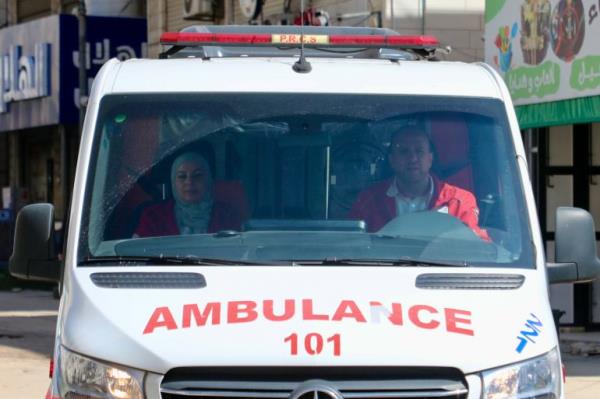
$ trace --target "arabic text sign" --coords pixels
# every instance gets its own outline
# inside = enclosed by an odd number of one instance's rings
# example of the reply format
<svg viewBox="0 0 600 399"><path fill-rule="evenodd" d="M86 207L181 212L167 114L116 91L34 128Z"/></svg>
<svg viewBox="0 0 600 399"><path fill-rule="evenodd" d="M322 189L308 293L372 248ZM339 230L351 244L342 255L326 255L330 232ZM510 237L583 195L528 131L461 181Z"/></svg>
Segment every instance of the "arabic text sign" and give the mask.
<svg viewBox="0 0 600 399"><path fill-rule="evenodd" d="M59 75L58 71L59 45L58 39L60 27L58 16L50 16L29 22L0 29L0 132L42 126L53 125L59 123Z"/></svg>
<svg viewBox="0 0 600 399"><path fill-rule="evenodd" d="M49 65L50 43L37 43L35 46L34 55L23 55L21 45L12 46L6 54L0 54L0 113L8 112L8 102L17 101L47 96L49 95Z"/></svg>
<svg viewBox="0 0 600 399"><path fill-rule="evenodd" d="M0 132L60 124L77 124L79 119L78 26L78 20L74 15L54 15L28 22L0 29ZM147 29L146 20L142 18L96 17L91 15L87 20L86 53L85 65L89 88L102 65L111 58L115 57L122 61L136 57L143 57L145 53Z"/></svg>
<svg viewBox="0 0 600 399"><path fill-rule="evenodd" d="M537 103L589 96L600 95L600 40L600 0L486 0L486 8L494 10L494 14L486 16L485 39L485 61L496 68L504 79L516 105Z"/></svg>

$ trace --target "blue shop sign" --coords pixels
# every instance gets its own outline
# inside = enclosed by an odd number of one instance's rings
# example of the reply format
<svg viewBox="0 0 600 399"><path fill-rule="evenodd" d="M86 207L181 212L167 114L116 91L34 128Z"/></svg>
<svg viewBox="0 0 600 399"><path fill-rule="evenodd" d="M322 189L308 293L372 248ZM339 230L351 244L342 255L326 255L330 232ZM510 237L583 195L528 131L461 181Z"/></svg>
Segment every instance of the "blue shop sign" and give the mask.
<svg viewBox="0 0 600 399"><path fill-rule="evenodd" d="M0 30L0 131L13 130L55 124L59 123L59 91L58 68L59 20L58 16L44 18Z"/></svg>
<svg viewBox="0 0 600 399"><path fill-rule="evenodd" d="M78 21L74 15L55 15L0 30L0 132L59 124L77 124L79 115L79 87ZM146 52L147 23L143 18L97 17L89 16L87 20L86 53L85 67L87 72L89 89L100 67L109 59L115 57L121 60L144 57Z"/></svg>
<svg viewBox="0 0 600 399"><path fill-rule="evenodd" d="M49 64L50 43L37 43L34 47L34 55L22 55L22 46L16 45L10 47L8 54L3 55L0 65L0 101L0 113L6 113L8 110L7 104L12 101L17 101L48 96L50 92L49 80L50 62Z"/></svg>

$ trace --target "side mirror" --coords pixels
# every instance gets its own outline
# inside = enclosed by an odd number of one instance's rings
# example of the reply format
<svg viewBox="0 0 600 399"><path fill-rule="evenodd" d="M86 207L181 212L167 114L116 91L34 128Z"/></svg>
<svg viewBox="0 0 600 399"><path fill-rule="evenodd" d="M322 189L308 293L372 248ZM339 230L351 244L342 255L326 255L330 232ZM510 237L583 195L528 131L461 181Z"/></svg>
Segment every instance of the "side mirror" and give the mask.
<svg viewBox="0 0 600 399"><path fill-rule="evenodd" d="M17 215L13 253L9 260L9 271L12 276L20 279L46 281L60 281L60 263L56 254L54 231L54 209L53 205L45 203L26 205Z"/></svg>
<svg viewBox="0 0 600 399"><path fill-rule="evenodd" d="M597 256L596 236L593 218L587 211L578 208L564 207L558 207L556 215L555 250L555 264L549 263L547 266L549 283L584 282L593 280L600 275L600 261Z"/></svg>

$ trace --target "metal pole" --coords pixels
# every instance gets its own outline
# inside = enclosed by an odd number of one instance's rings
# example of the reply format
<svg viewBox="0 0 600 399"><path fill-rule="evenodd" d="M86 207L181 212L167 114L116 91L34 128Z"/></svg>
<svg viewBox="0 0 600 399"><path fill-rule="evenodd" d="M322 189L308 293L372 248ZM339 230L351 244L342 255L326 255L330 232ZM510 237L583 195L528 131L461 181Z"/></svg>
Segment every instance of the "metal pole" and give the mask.
<svg viewBox="0 0 600 399"><path fill-rule="evenodd" d="M331 152L331 147L328 145L326 148L326 169L325 174L326 172L325 199L325 219L328 220L329 218L329 214L330 192L330 169L331 155L330 150Z"/></svg>
<svg viewBox="0 0 600 399"><path fill-rule="evenodd" d="M60 179L61 183L61 191L63 206L63 232L68 217L67 212L69 208L70 183L69 174L69 146L68 135L66 127L62 124L58 126L61 144L60 164L61 163Z"/></svg>
<svg viewBox="0 0 600 399"><path fill-rule="evenodd" d="M85 115L88 89L87 88L86 42L86 9L84 0L79 0L78 11L79 41L79 120L79 133L81 136Z"/></svg>
<svg viewBox="0 0 600 399"><path fill-rule="evenodd" d="M537 153L538 149L534 144L533 136L534 130L530 128L530 129L523 130L526 136L527 150L526 156L528 163L529 175L533 185L535 182L533 181L534 171L534 167L533 163L534 153Z"/></svg>
<svg viewBox="0 0 600 399"><path fill-rule="evenodd" d="M426 0L421 0L421 5L422 23L422 35L425 35L426 23L425 25L426 11Z"/></svg>
<svg viewBox="0 0 600 399"><path fill-rule="evenodd" d="M228 25L232 25L234 22L234 1L232 0L225 0L225 24ZM260 1L262 0L257 0Z"/></svg>

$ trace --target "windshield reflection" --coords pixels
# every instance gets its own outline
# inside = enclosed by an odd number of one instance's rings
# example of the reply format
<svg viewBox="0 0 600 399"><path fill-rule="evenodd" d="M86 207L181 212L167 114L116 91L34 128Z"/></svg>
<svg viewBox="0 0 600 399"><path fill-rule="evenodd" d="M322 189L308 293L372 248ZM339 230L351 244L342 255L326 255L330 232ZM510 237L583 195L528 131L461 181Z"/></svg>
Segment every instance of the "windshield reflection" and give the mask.
<svg viewBox="0 0 600 399"><path fill-rule="evenodd" d="M86 199L85 221L80 253L86 258L118 256L189 257L256 263L291 262L306 260L323 262L330 259L396 261L403 259L476 266L533 267L529 229L511 140L501 102L487 99L357 95L237 94L108 96L102 101Z"/></svg>

